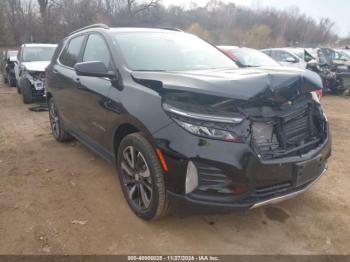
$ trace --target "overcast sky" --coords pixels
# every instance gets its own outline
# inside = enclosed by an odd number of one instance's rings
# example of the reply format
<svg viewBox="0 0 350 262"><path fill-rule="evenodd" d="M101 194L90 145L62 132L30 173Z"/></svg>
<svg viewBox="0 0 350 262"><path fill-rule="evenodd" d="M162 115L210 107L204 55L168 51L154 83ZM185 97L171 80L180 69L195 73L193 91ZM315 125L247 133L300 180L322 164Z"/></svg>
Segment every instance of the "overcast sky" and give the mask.
<svg viewBox="0 0 350 262"><path fill-rule="evenodd" d="M223 0L223 2L232 2L238 5L243 5L256 8L257 6L262 7L274 7L280 9L285 9L291 6L295 6L299 7L300 11L318 20L322 17L328 17L337 24L333 27L340 36L350 36L350 0L282 0ZM189 2L193 2L200 6L204 6L209 0L163 0L163 3L168 6L171 5L176 5L189 6Z"/></svg>

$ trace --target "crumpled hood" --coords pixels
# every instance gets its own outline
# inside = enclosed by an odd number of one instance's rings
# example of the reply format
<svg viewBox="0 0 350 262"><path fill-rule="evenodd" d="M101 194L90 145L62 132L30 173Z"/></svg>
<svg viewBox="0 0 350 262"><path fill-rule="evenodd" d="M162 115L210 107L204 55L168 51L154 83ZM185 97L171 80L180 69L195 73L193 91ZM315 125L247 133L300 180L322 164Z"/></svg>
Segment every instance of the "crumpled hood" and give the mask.
<svg viewBox="0 0 350 262"><path fill-rule="evenodd" d="M315 73L309 70L294 69L288 68L272 68L250 68L222 70L207 70L179 72L154 72L132 71L132 76L137 82L161 92L165 90L177 90L232 98L242 100L254 100L257 98L263 98L270 99L274 97L283 98L289 100L294 98L300 95L323 87L321 78Z"/></svg>
<svg viewBox="0 0 350 262"><path fill-rule="evenodd" d="M27 70L32 71L37 71L44 72L46 68L50 63L50 61L38 61L34 62L23 62L22 64Z"/></svg>

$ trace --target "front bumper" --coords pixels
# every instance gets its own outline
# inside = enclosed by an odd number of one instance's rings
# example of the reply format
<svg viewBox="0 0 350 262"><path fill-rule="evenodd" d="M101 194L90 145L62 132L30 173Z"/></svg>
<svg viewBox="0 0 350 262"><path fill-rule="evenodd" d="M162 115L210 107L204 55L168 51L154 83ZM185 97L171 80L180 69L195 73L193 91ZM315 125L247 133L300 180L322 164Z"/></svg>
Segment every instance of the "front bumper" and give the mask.
<svg viewBox="0 0 350 262"><path fill-rule="evenodd" d="M191 197L183 195L175 194L172 192L168 191L168 196L172 207L176 210L186 211L190 211L193 213L225 213L238 210L245 209L253 209L261 207L268 205L276 204L281 202L295 197L305 192L319 180L327 171L327 166L319 176L312 181L298 188L295 188L290 191L284 193L279 195L274 196L268 199L260 201L258 200L252 202L242 203L238 202L234 203L215 203L208 201L201 201L193 199Z"/></svg>
<svg viewBox="0 0 350 262"><path fill-rule="evenodd" d="M272 204L276 204L283 201L293 198L300 194L304 193L306 191L320 179L326 172L328 168L326 165L324 169L321 173L321 174L312 181L308 183L304 186L298 189L298 188L294 191L283 195L274 197L270 199L264 201L258 202L254 204L250 207L252 209Z"/></svg>
<svg viewBox="0 0 350 262"><path fill-rule="evenodd" d="M328 127L328 137L321 145L304 155L296 157L289 157L265 161L257 157L247 144L204 139L192 135L175 125L170 125L156 133L157 146L161 148L165 156L169 171L166 175L168 194L171 205L176 209L188 209L192 212L211 212L219 213L237 209L249 209L279 202L291 198L308 190L327 170L327 160L331 154L331 139ZM191 193L185 195L186 166L190 159L198 169L199 186ZM298 181L299 166L310 172L303 181ZM231 189L236 186L243 187L245 191L239 194L233 194ZM310 169L316 162L317 168Z"/></svg>
<svg viewBox="0 0 350 262"><path fill-rule="evenodd" d="M42 97L46 97L45 87L44 83L46 83L42 80L34 80L31 78L27 78L29 77L22 76L19 81L20 81L20 86L22 86L24 88L30 88L33 97L41 98Z"/></svg>

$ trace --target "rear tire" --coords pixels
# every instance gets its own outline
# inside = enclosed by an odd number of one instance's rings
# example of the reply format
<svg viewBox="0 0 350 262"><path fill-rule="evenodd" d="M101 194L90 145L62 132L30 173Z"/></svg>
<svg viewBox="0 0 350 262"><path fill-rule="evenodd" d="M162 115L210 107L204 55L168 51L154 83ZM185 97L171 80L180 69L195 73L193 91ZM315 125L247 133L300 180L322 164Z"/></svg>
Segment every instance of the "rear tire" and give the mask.
<svg viewBox="0 0 350 262"><path fill-rule="evenodd" d="M50 124L53 136L59 142L68 142L73 140L74 139L63 127L61 118L59 117L59 113L57 108L52 97L48 100L49 116Z"/></svg>
<svg viewBox="0 0 350 262"><path fill-rule="evenodd" d="M3 80L6 85L8 82L8 78L7 80L8 74L7 72L5 77L4 73L3 76Z"/></svg>
<svg viewBox="0 0 350 262"><path fill-rule="evenodd" d="M166 191L163 171L158 159L152 146L141 133L134 133L127 136L122 140L118 150L117 159L117 170L124 196L130 207L136 215L145 220L154 220L162 218L167 213L168 207L168 200L166 195Z"/></svg>
<svg viewBox="0 0 350 262"><path fill-rule="evenodd" d="M19 86L19 84L16 80L16 85L17 93L20 94L21 94L21 90Z"/></svg>
<svg viewBox="0 0 350 262"><path fill-rule="evenodd" d="M8 80L7 81L9 86L12 87L16 86L16 82L14 78L12 77L11 77L10 73L7 74L7 78Z"/></svg>
<svg viewBox="0 0 350 262"><path fill-rule="evenodd" d="M33 100L32 89L31 85L27 82L29 81L24 80L21 86L22 99L24 104L29 104L34 102Z"/></svg>

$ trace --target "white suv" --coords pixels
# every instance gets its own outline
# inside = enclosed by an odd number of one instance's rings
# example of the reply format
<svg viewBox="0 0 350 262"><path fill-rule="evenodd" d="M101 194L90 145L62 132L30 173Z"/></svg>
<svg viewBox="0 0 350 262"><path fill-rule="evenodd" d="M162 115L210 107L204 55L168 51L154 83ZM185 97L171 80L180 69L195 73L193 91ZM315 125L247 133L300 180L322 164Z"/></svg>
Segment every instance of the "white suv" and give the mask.
<svg viewBox="0 0 350 262"><path fill-rule="evenodd" d="M289 66L304 69L307 67L307 63L304 59L304 54L305 50L304 49L296 48L270 48L272 49L267 49L259 50L271 57L282 65L285 66Z"/></svg>
<svg viewBox="0 0 350 262"><path fill-rule="evenodd" d="M23 44L20 48L18 54L18 58L15 64L15 74L17 85L18 93L22 93L24 103L31 103L40 98L45 96L44 84L45 74L45 69L49 64L57 45L53 44Z"/></svg>

